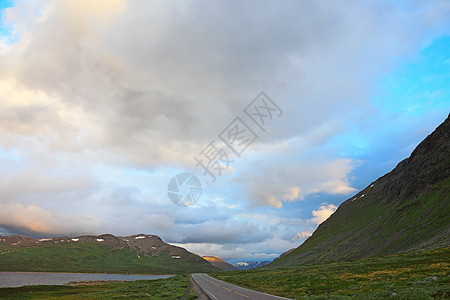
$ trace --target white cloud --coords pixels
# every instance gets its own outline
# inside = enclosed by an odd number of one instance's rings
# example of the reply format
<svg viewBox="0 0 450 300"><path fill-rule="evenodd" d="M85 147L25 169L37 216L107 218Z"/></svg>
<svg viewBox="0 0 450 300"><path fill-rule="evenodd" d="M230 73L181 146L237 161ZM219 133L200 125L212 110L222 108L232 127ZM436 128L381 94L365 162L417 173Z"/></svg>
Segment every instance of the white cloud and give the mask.
<svg viewBox="0 0 450 300"><path fill-rule="evenodd" d="M230 248L220 244L208 243L197 243L193 244L189 243L185 243L181 244L173 244L184 248L189 251L201 256L210 256L212 255L217 256L225 260L229 259L233 259L241 257L246 257L249 253L243 248L238 246Z"/></svg>
<svg viewBox="0 0 450 300"><path fill-rule="evenodd" d="M322 193L346 195L356 190L350 186L348 175L352 169L353 162L348 159L331 159L324 157L316 156L310 160L305 160L299 159L291 161L295 154L290 156L285 152L275 155L264 157L265 162L250 162L250 165L243 172L238 172L236 182L245 182L245 195L253 205L266 205L278 208L282 208L282 203L287 201L291 202L304 199L305 196L316 193ZM284 158L289 156L289 162Z"/></svg>
<svg viewBox="0 0 450 300"><path fill-rule="evenodd" d="M318 225L325 221L327 219L336 211L337 208L338 207L332 204L328 204L324 203L324 204L320 206L318 210L314 210L312 211L313 219L309 219L314 223Z"/></svg>
<svg viewBox="0 0 450 300"><path fill-rule="evenodd" d="M297 232L295 236L294 235L293 240L303 240L311 236L314 233L311 230L307 231Z"/></svg>
<svg viewBox="0 0 450 300"><path fill-rule="evenodd" d="M32 204L26 205L19 203L0 203L0 218L3 227L12 229L12 232L27 234L40 234L41 236L52 235L69 235L90 232L97 222L85 216L78 215L67 213L63 215L54 211L50 211L41 207Z"/></svg>
<svg viewBox="0 0 450 300"><path fill-rule="evenodd" d="M391 57L404 53L409 45L417 43L422 23L412 30L406 24L420 20L416 14L438 14L433 5L426 6L411 16L389 4L379 4L379 10L373 10L362 4L354 3L350 5L298 2L270 5L248 2L220 2L198 5L195 1L181 5L177 2L129 2L47 1L34 5L20 4L7 12L7 21L17 25L21 37L5 55L1 63L0 74L14 78L21 85L56 97L55 103L65 106L65 112L80 108L84 113L79 132L84 138L82 146L105 153L104 158L119 157L139 167L148 167L174 163L191 166L193 157L263 88L286 110L283 118L265 138L282 137L288 138L322 128L326 131L336 130L321 124L335 120L336 112L345 119L345 111L366 107L368 103L367 87L373 78L390 67ZM65 125L66 120L48 120L55 129ZM318 134L310 139L323 140L328 133ZM315 28L315 35L310 35L310 28ZM39 9L45 13L32 13Z"/></svg>

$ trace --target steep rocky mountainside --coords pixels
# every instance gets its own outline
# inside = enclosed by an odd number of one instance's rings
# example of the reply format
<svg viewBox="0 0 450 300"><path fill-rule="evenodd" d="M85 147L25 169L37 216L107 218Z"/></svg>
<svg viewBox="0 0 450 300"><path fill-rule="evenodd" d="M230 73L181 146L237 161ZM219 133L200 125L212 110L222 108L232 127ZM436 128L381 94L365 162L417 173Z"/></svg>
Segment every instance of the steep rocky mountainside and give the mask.
<svg viewBox="0 0 450 300"><path fill-rule="evenodd" d="M372 183L366 188L340 205L336 212L328 219L319 226L312 236L296 249L273 262L267 267L278 267L323 261L346 260L371 257L415 250L448 247L450 242L450 115L437 129L420 143L408 158L399 163L393 170Z"/></svg>

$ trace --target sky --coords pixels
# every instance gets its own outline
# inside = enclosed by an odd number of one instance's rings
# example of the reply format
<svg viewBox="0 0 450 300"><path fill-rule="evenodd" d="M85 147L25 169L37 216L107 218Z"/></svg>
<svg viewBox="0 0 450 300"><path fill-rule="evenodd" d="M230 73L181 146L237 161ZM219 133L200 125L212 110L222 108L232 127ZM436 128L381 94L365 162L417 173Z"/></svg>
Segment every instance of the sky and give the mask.
<svg viewBox="0 0 450 300"><path fill-rule="evenodd" d="M72 236L109 233L117 235L157 234L167 242L181 246L200 255L216 255L230 262L241 260L271 260L287 250L298 246L347 199L392 169L447 117L450 111L450 1L155 1L90 1L84 0L38 1L0 1L0 235L18 234L36 237ZM194 201L185 207L171 202L169 182L182 172L197 179L201 186L194 195L187 184L181 186L180 195L192 195Z"/></svg>

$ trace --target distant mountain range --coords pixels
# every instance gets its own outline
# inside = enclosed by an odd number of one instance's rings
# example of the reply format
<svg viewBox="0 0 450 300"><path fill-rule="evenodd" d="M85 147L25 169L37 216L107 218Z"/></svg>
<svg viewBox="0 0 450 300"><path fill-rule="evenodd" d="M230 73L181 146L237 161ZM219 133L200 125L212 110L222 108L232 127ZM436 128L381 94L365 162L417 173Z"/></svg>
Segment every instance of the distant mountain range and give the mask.
<svg viewBox="0 0 450 300"><path fill-rule="evenodd" d="M118 237L108 234L96 236L61 237L50 239L36 239L16 235L6 236L0 236L0 271L25 271L48 272L114 273L145 274L172 274L198 272L211 272L220 270L206 260L190 252L183 248L167 244L159 236L141 234L123 237Z"/></svg>
<svg viewBox="0 0 450 300"><path fill-rule="evenodd" d="M237 271L238 269L232 265L223 260L218 257L214 256L203 256L203 260L204 259L208 261L214 266L222 270L227 271Z"/></svg>
<svg viewBox="0 0 450 300"><path fill-rule="evenodd" d="M277 259L267 267L282 267L317 262L358 259L392 254L417 250L450 247L450 115L438 128L416 147L411 156L398 164L392 171L378 179L363 190L340 205L334 214L319 226L315 232L302 245Z"/></svg>
<svg viewBox="0 0 450 300"><path fill-rule="evenodd" d="M270 261L242 261L234 264L232 265L236 268L240 270L248 270L258 268L266 265L270 263Z"/></svg>

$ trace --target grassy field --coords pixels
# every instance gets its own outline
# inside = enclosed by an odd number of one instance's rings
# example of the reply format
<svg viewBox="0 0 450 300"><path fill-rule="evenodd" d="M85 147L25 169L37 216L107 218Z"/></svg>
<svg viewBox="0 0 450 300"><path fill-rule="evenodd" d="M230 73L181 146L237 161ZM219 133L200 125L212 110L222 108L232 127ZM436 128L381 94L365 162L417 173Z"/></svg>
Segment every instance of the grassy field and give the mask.
<svg viewBox="0 0 450 300"><path fill-rule="evenodd" d="M450 248L431 251L426 251L375 258L342 262L325 263L275 269L258 269L247 271L214 273L213 276L219 279L255 290L286 297L297 299L308 297L327 299L344 299L358 297L358 299L382 299L386 298L409 299L450 299Z"/></svg>
<svg viewBox="0 0 450 300"><path fill-rule="evenodd" d="M209 272L218 270L207 262L193 255L187 256L182 259L171 259L170 253L162 253L157 257L152 257L140 252L140 257L137 256L135 251L129 248L117 249L113 249L104 245L91 243L83 243L69 243L57 246L52 244L44 245L39 247L19 248L0 242L0 262L0 271L39 272L59 272L104 273L141 274L180 274L194 272Z"/></svg>
<svg viewBox="0 0 450 300"><path fill-rule="evenodd" d="M166 279L150 280L145 280L130 282L91 286L33 286L14 288L0 288L0 298L3 299L94 299L119 299L123 298L130 299L179 299L181 298L189 300L198 298L191 290L189 282L189 276L185 274Z"/></svg>

